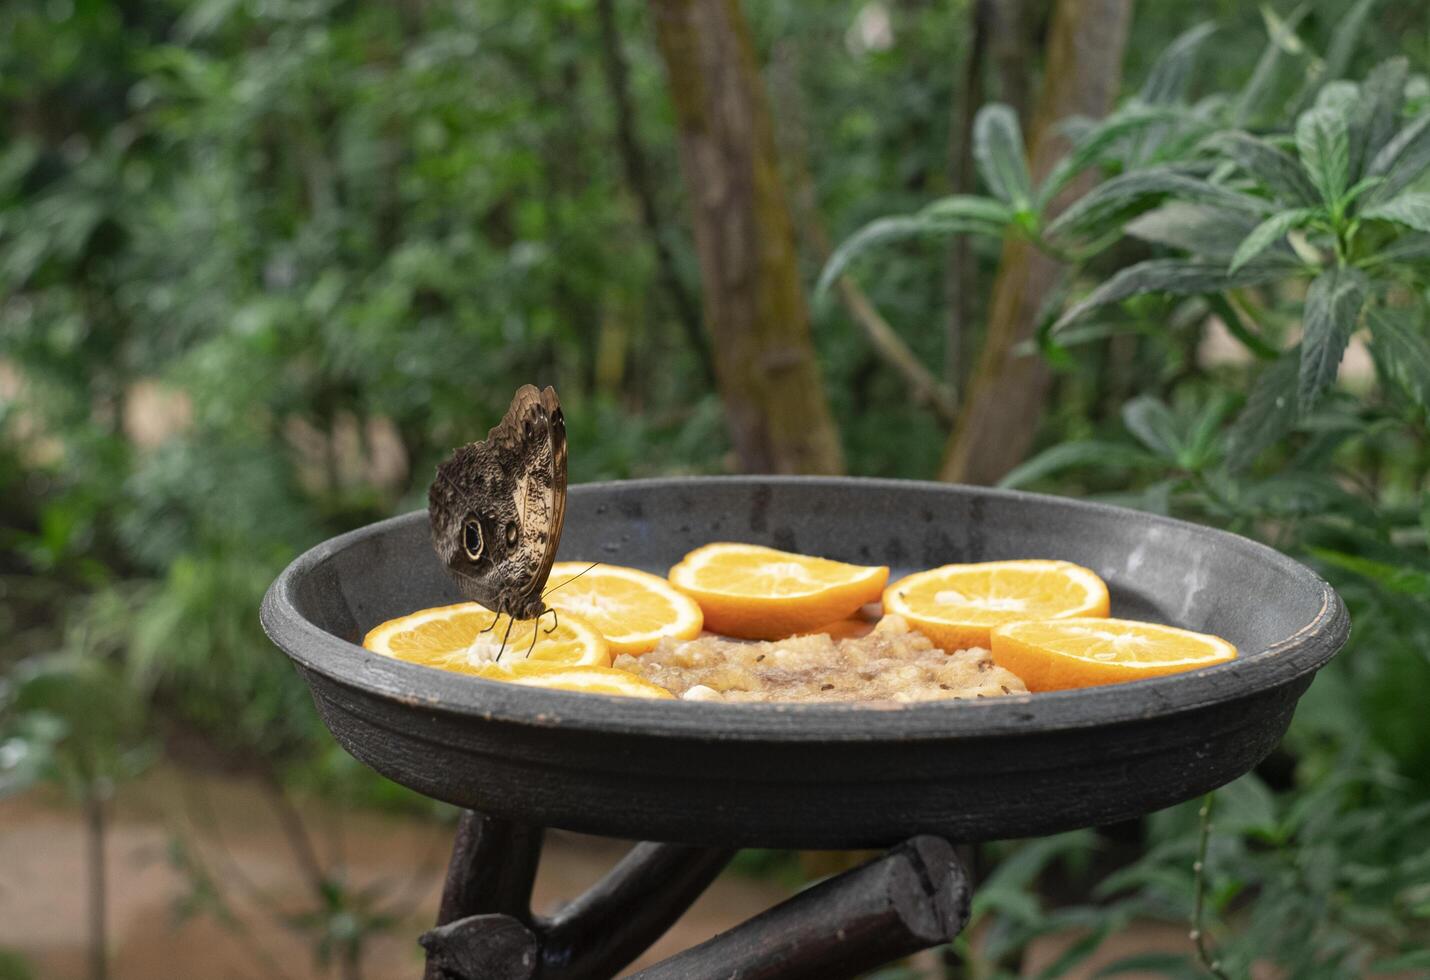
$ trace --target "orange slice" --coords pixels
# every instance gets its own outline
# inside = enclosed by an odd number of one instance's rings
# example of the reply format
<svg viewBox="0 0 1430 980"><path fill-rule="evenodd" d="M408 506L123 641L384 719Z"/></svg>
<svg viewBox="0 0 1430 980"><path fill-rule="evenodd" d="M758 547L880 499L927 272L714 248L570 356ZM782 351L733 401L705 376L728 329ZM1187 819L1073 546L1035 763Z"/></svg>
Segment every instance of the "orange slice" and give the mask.
<svg viewBox="0 0 1430 980"><path fill-rule="evenodd" d="M500 654L504 664L528 659L555 665L609 667L610 656L606 642L598 630L575 615L561 615L559 625L552 630L550 620L514 620L495 614L477 603L468 602L424 610L380 624L364 637L363 647L393 658L462 673L476 673ZM533 646L533 629L537 635Z"/></svg>
<svg viewBox="0 0 1430 980"><path fill-rule="evenodd" d="M674 695L665 689L630 672L603 666L571 666L532 661L516 661L509 665L504 661L500 663L487 663L475 671L479 677L522 685L589 693L660 699L673 699Z"/></svg>
<svg viewBox="0 0 1430 980"><path fill-rule="evenodd" d="M863 605L877 600L889 574L887 567L864 567L747 544L713 543L692 551L669 572L670 583L701 605L707 630L732 637L773 640L810 630L836 620L848 618Z"/></svg>
<svg viewBox="0 0 1430 980"><path fill-rule="evenodd" d="M945 651L989 646L989 629L1006 622L1079 616L1108 616L1110 600L1105 582L1092 570L1064 561L1035 559L964 564L952 564L907 576L884 590L884 613L901 615Z"/></svg>
<svg viewBox="0 0 1430 980"><path fill-rule="evenodd" d="M1145 622L1090 617L1004 624L991 630L991 656L994 662L1021 677L1030 691L1046 691L1109 684L1191 670L1229 661L1238 656L1235 646L1218 637Z"/></svg>
<svg viewBox="0 0 1430 980"><path fill-rule="evenodd" d="M563 616L572 612L603 634L612 654L640 654L652 650L663 638L686 640L699 636L704 617L696 602L670 585L665 579L636 569L601 564L593 567L587 562L561 562L553 565L549 576L546 602Z"/></svg>

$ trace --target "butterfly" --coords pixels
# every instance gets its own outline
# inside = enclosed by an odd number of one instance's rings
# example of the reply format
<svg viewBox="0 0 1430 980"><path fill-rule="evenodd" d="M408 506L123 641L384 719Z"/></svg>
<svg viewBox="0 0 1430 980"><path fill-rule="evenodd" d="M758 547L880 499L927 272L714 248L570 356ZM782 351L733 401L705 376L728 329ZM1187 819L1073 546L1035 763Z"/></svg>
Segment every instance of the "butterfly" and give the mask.
<svg viewBox="0 0 1430 980"><path fill-rule="evenodd" d="M548 610L542 596L560 540L565 511L567 480L567 447L564 417L554 388L519 387L502 421L490 430L486 440L461 446L439 465L427 497L433 548L464 597L512 619L535 619Z"/></svg>

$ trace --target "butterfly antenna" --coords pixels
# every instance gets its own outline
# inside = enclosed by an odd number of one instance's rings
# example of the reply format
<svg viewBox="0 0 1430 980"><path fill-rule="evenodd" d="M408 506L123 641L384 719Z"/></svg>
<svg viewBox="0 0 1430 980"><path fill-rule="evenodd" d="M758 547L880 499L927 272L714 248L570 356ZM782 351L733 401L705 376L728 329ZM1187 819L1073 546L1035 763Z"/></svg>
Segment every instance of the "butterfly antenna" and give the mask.
<svg viewBox="0 0 1430 980"><path fill-rule="evenodd" d="M582 576L602 563L598 561L592 563L585 569L555 586L547 590L542 597L543 599L550 594Z"/></svg>
<svg viewBox="0 0 1430 980"><path fill-rule="evenodd" d="M551 613L553 617L553 626L545 631L548 634L555 632L559 627L559 616L558 616L556 607L548 607L547 611Z"/></svg>
<svg viewBox="0 0 1430 980"><path fill-rule="evenodd" d="M508 624L498 654L495 659L495 662L500 663L503 654L511 633L512 628L516 617L508 615Z"/></svg>

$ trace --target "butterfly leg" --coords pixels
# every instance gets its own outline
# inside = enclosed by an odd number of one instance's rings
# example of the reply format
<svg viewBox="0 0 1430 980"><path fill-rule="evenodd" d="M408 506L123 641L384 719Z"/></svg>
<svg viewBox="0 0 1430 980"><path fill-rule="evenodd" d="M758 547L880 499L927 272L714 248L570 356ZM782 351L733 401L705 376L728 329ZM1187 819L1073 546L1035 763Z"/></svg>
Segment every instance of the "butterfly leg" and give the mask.
<svg viewBox="0 0 1430 980"><path fill-rule="evenodd" d="M498 654L495 659L495 662L499 663L504 652L512 629L516 617L508 615L508 625L504 634L503 639Z"/></svg>
<svg viewBox="0 0 1430 980"><path fill-rule="evenodd" d="M493 630L499 621L501 613L497 613L489 625L480 631L479 630L479 635Z"/></svg>
<svg viewBox="0 0 1430 980"><path fill-rule="evenodd" d="M540 619L539 617L532 621L532 638L528 649L527 658L529 659L533 650L538 637L539 630L538 629Z"/></svg>

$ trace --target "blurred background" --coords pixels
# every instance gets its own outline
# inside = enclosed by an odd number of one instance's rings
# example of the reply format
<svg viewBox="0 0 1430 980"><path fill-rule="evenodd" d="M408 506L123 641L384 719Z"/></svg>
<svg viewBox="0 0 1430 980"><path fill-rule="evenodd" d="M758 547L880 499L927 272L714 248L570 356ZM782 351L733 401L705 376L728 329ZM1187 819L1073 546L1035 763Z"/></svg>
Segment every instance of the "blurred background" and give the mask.
<svg viewBox="0 0 1430 980"><path fill-rule="evenodd" d="M1430 506L1430 331L1426 315L1430 269L1430 10L1421 4L1335 0L1134 4L1131 0L559 0L9 0L0 9L0 807L0 977L414 977L417 935L432 918L454 814L374 776L337 748L318 722L301 681L258 629L257 602L287 561L327 536L422 505L436 460L493 425L521 382L557 385L570 431L572 482L680 473L829 472L1002 484L1118 502L1232 528L1307 560L1339 588L1353 611L1352 643L1315 682L1284 745L1253 774L1219 792L1209 840L1193 803L1123 826L977 848L975 924L955 946L881 972L882 977L1224 976L1278 978L1425 976L1430 969ZM744 918L833 866L823 856L747 851L662 950L669 953ZM554 835L536 903L567 898L615 860L611 843ZM1206 953L1186 938L1199 905Z"/></svg>

